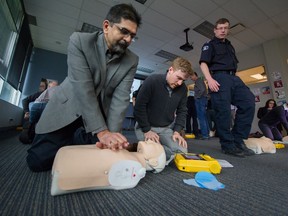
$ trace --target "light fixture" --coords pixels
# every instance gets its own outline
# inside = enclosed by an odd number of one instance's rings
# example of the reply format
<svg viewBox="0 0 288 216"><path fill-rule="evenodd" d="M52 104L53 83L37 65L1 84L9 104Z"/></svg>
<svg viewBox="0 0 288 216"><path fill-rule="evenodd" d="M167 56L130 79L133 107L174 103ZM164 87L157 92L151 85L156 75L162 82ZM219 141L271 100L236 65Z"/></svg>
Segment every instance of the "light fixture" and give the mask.
<svg viewBox="0 0 288 216"><path fill-rule="evenodd" d="M249 76L258 80L264 79L265 77L263 75L259 74L254 74Z"/></svg>

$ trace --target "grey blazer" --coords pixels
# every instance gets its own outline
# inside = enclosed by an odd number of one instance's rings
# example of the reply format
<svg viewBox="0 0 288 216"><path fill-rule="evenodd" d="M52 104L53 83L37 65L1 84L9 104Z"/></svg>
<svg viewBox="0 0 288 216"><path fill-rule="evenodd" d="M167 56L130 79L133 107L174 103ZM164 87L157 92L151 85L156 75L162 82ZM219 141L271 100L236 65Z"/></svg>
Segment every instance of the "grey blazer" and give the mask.
<svg viewBox="0 0 288 216"><path fill-rule="evenodd" d="M37 134L49 133L62 128L71 123L81 116L86 132L98 132L107 129L113 132L120 132L122 128L122 123L124 119L126 110L130 101L130 93L132 84L137 67L139 58L132 52L128 48L122 57L114 59L110 63L106 63L106 55L107 47L103 33L99 32L93 33L80 33L78 32L71 35L68 47L68 75L59 87L48 103L37 125L36 130Z"/></svg>

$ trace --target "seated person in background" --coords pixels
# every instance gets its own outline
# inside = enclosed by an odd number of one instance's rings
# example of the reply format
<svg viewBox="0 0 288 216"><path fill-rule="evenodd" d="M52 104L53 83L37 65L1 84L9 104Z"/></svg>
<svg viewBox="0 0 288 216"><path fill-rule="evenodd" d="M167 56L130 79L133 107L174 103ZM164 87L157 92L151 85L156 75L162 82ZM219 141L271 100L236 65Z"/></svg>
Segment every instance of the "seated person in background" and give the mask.
<svg viewBox="0 0 288 216"><path fill-rule="evenodd" d="M258 118L260 119L275 107L277 106L276 103L277 102L273 99L268 99L270 100L267 100L265 105L264 107L260 107L258 110L257 115Z"/></svg>
<svg viewBox="0 0 288 216"><path fill-rule="evenodd" d="M134 110L134 116L137 123L135 127L135 132L138 140L146 141L150 139L155 142L160 143L163 145L166 155L167 165L173 158L174 154L178 151L187 152L187 141L180 135L180 131L185 127L185 123L187 112L187 89L184 81L194 74L190 63L188 60L178 57L173 61L171 66L166 74L155 74L148 77L144 82L138 94Z"/></svg>
<svg viewBox="0 0 288 216"><path fill-rule="evenodd" d="M39 88L38 92L35 93L27 97L22 100L22 103L24 114L23 129L19 136L19 141L24 144L29 144L33 141L35 134L34 130L31 130L31 126L29 121L30 115L29 105L30 103L35 101L42 93L43 92L47 89L48 85L47 79L42 78L40 82Z"/></svg>
<svg viewBox="0 0 288 216"><path fill-rule="evenodd" d="M33 105L31 107L30 111L30 115L29 122L35 126L35 125L38 121L46 105L53 94L56 88L54 87L58 86L58 81L54 80L50 80L52 81L49 81L48 88L35 100Z"/></svg>
<svg viewBox="0 0 288 216"><path fill-rule="evenodd" d="M43 92L48 88L48 83L47 79L42 78L40 82L39 88L38 92L34 93L35 94L30 95L22 100L22 104L24 112L24 119L27 120L29 119L29 103L34 102L42 93Z"/></svg>
<svg viewBox="0 0 288 216"><path fill-rule="evenodd" d="M257 117L260 119L264 116L270 111L277 106L276 101L274 99L270 99L268 100L267 100L264 107L261 107L259 108L257 113ZM276 137L279 131L280 133L282 130L282 126L280 122L277 126L276 131L275 129ZM274 129L272 129L272 133L274 133ZM278 131L277 130L278 128Z"/></svg>
<svg viewBox="0 0 288 216"><path fill-rule="evenodd" d="M274 108L259 120L258 125L264 136L271 139L271 140L275 140L282 141L282 135L278 129L277 130L277 126L280 122L282 124L288 134L288 120L287 122L288 114L287 115L288 108L288 104L286 103L281 106L278 106Z"/></svg>

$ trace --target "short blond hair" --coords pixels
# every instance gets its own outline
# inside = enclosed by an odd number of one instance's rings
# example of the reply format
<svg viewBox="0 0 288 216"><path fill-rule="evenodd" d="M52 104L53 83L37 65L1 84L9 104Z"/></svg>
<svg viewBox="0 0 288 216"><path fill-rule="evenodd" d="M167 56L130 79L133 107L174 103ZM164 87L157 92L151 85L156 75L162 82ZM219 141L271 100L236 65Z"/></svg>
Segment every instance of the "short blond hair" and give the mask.
<svg viewBox="0 0 288 216"><path fill-rule="evenodd" d="M192 75L194 74L194 71L193 71L191 63L187 60L181 57L177 57L177 58L173 60L172 65L171 65L174 70L181 70L182 72L187 74L191 76Z"/></svg>

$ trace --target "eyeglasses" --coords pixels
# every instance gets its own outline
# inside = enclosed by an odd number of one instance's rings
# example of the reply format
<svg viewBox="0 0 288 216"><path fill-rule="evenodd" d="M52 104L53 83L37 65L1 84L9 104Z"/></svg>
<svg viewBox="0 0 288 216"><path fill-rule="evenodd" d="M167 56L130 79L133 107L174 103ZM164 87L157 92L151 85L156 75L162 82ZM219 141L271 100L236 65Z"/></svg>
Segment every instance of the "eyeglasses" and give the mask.
<svg viewBox="0 0 288 216"><path fill-rule="evenodd" d="M228 30L230 28L228 27L220 27L216 28L216 30Z"/></svg>
<svg viewBox="0 0 288 216"><path fill-rule="evenodd" d="M118 25L114 23L114 24L118 29L121 34L127 37L128 36L130 36L133 42L134 41L135 41L136 34L135 33L131 33L129 30L124 27L118 26Z"/></svg>

